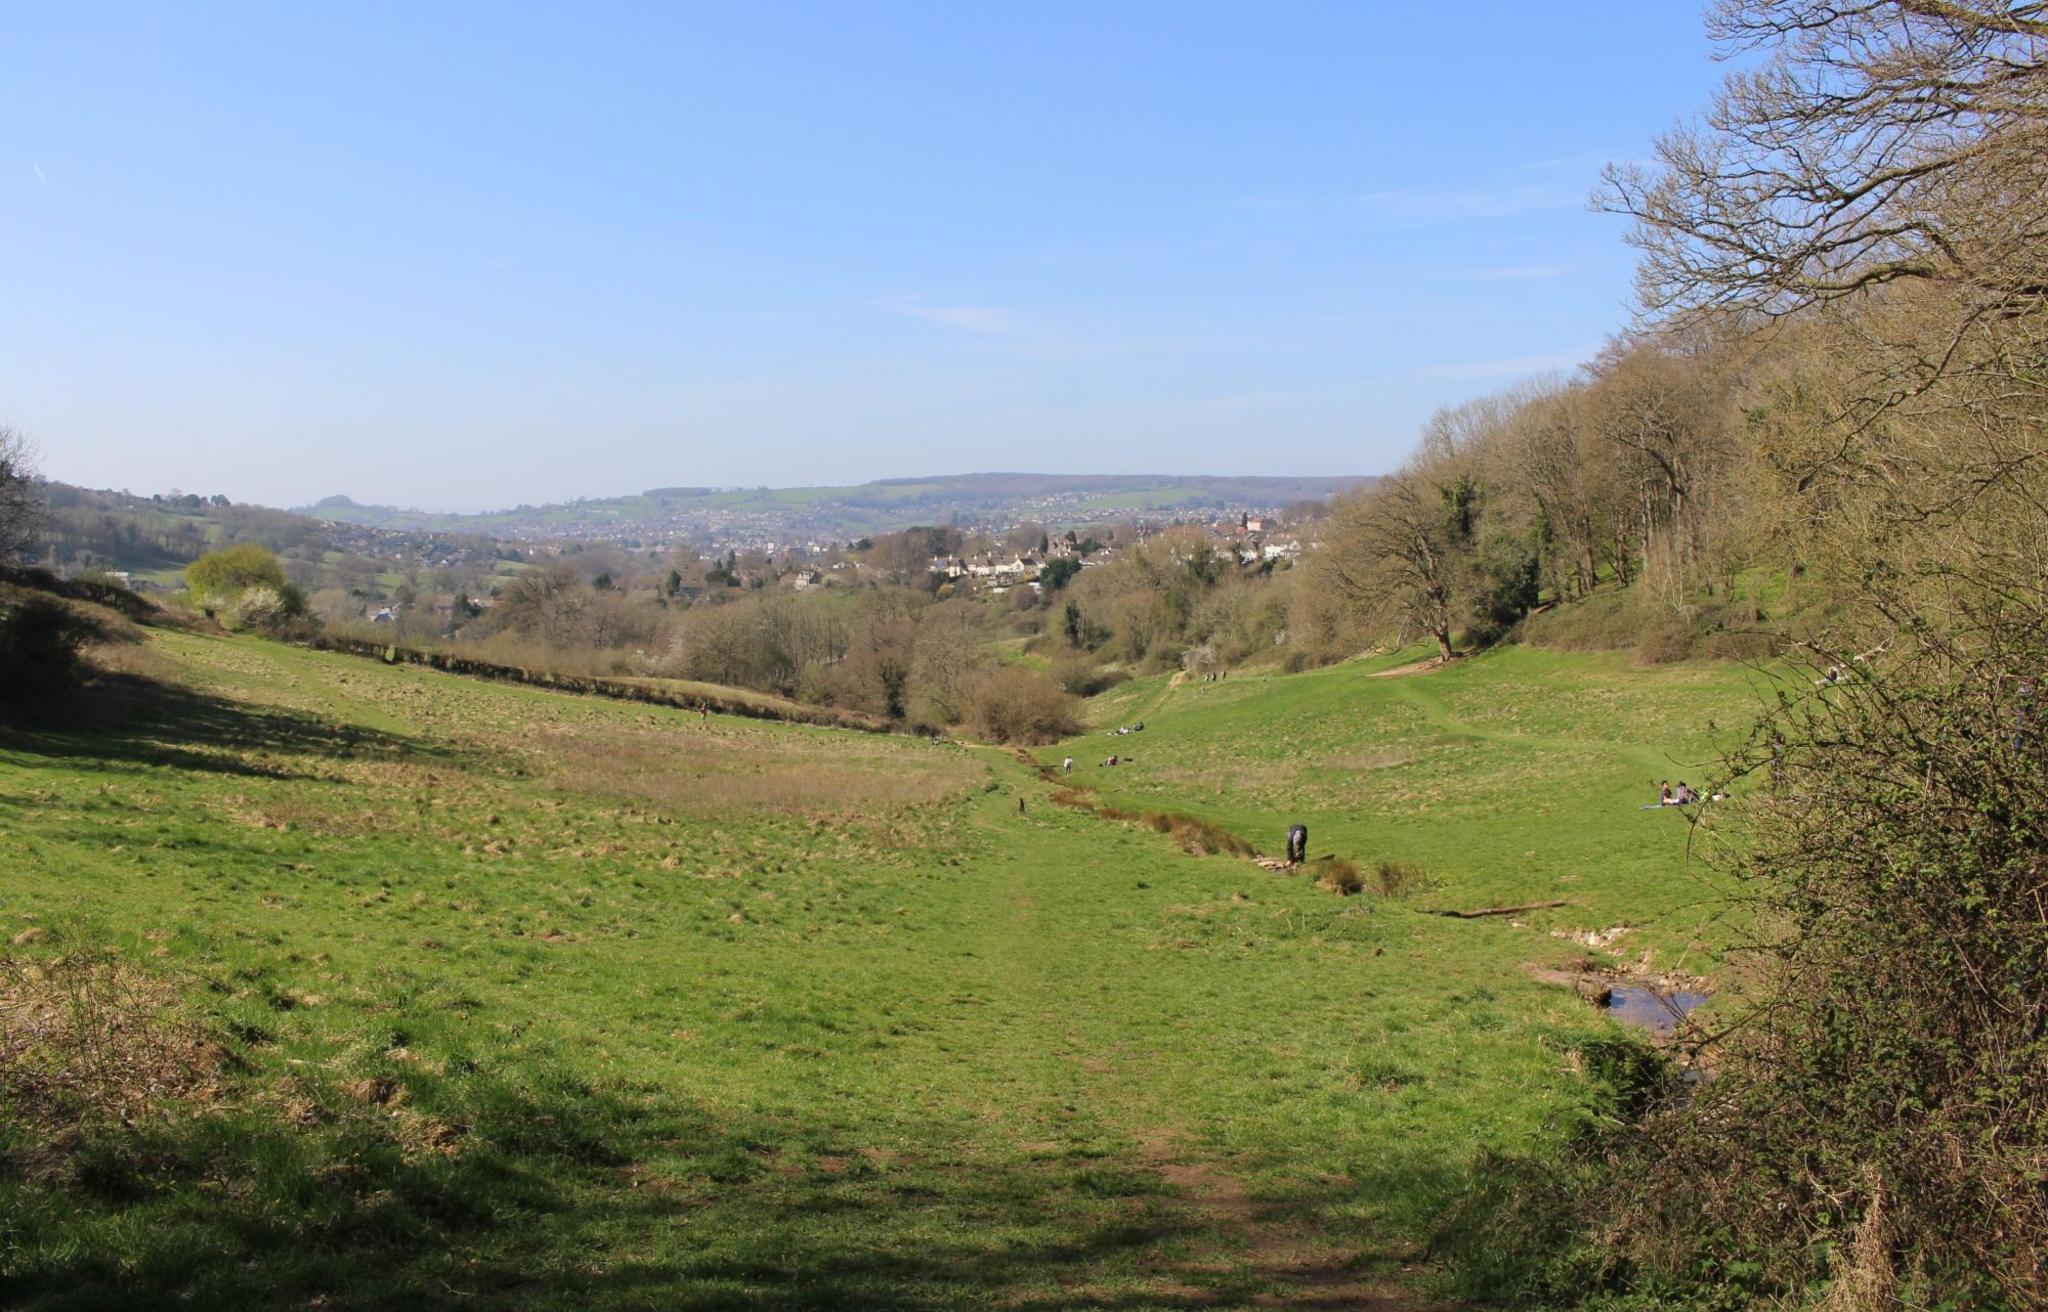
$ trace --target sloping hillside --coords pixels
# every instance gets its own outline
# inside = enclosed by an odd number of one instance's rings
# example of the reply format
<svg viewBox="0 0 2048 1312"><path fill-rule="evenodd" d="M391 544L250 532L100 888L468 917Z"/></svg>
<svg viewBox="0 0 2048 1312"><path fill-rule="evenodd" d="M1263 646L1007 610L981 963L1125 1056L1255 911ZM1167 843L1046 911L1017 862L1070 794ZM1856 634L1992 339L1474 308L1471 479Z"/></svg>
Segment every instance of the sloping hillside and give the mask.
<svg viewBox="0 0 2048 1312"><path fill-rule="evenodd" d="M1417 652L1294 675L1239 673L1211 683L1182 676L1134 680L1095 700L1091 733L1038 753L1043 762L1077 759L1077 782L1127 810L1179 810L1203 817L1278 854L1289 824L1307 824L1314 854L1335 853L1361 865L1390 860L1420 867L1426 905L1467 908L1566 899L1572 905L1530 917L1542 929L1594 930L1633 925L1633 942L1656 946L1667 962L1685 957L1693 941L1722 942L1724 904L1690 842L1689 821L1713 808L1655 808L1660 780L1703 786L1715 775L1715 745L1738 738L1753 718L1767 677L1725 661L1644 667L1619 654L1560 653L1508 646L1443 667L1410 664ZM1104 731L1141 721L1142 733L1104 737Z"/></svg>
<svg viewBox="0 0 2048 1312"><path fill-rule="evenodd" d="M1371 480L1360 476L1318 477L1143 475L1070 475L988 473L879 480L858 486L773 488L664 487L637 494L517 508L472 515L359 504L345 496L329 497L300 512L324 519L382 528L482 533L518 537L554 537L634 527L696 531L741 522L761 532L781 531L840 538L897 530L913 525L1031 519L1059 527L1127 515L1243 506L1276 508L1322 498Z"/></svg>
<svg viewBox="0 0 2048 1312"><path fill-rule="evenodd" d="M1 974L5 1277L11 1299L32 1306L590 1306L1414 1306L1421 1243L1477 1150L1539 1151L1576 1125L1617 1031L1570 993L1529 979L1522 930L1436 918L1396 899L1351 898L1051 802L1046 784L1007 756L962 746L713 717L508 686L239 638L152 631L146 650L156 698L111 730L14 732L0 740L0 923L11 942ZM1345 711L1340 675L1216 691L1217 709L1291 696L1304 723ZM1155 711L1142 743L1166 747L1204 703L1177 693Z"/></svg>

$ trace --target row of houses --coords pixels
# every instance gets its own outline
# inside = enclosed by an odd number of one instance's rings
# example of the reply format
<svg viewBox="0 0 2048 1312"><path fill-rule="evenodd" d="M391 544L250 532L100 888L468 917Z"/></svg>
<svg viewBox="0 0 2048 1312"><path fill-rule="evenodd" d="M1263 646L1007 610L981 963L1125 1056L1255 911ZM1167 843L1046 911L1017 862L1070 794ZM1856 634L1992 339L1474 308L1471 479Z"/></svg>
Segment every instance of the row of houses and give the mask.
<svg viewBox="0 0 2048 1312"><path fill-rule="evenodd" d="M931 559L930 572L948 581L973 579L1004 585L1036 577L1042 566L1036 555L1024 554L1004 560L990 554L972 558L936 556Z"/></svg>

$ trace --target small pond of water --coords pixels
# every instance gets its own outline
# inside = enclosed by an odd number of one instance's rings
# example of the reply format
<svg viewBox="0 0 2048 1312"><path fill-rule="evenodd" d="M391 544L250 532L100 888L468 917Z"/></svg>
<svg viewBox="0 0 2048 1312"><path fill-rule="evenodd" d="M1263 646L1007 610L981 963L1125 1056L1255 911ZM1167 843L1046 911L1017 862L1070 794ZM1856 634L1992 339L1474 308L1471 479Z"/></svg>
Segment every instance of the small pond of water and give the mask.
<svg viewBox="0 0 2048 1312"><path fill-rule="evenodd" d="M1688 1015L1709 1000L1709 995L1699 991L1662 992L1648 987L1631 985L1616 985L1609 993L1607 1009L1614 1018L1624 1023L1640 1026L1658 1034L1671 1034Z"/></svg>

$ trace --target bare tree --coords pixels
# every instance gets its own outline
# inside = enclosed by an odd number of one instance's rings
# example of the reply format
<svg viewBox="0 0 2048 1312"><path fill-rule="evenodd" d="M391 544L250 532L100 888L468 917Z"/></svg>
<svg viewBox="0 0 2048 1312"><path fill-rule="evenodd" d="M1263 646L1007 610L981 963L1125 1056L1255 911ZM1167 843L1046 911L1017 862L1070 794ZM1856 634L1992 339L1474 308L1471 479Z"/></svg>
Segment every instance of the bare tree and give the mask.
<svg viewBox="0 0 2048 1312"><path fill-rule="evenodd" d="M537 637L556 649L563 649L576 645L582 635L585 615L593 596L589 587L571 570L559 564L522 574L509 588L490 616L493 629L514 631Z"/></svg>
<svg viewBox="0 0 2048 1312"><path fill-rule="evenodd" d="M1428 634L1437 644L1440 660L1453 658L1452 633L1460 619L1459 550L1441 489L1411 466L1336 504L1322 550L1322 564L1339 590L1379 623Z"/></svg>
<svg viewBox="0 0 2048 1312"><path fill-rule="evenodd" d="M2041 249L2048 232L2048 6L2011 0L1718 0L1709 20L1710 33L1729 54L1770 47L1772 57L1759 68L1731 75L1703 118L1659 139L1656 168L1610 167L1603 204L1639 220L1632 241L1644 252L1638 282L1652 309L1731 307L1775 316L1902 280L1970 287L1979 312L2006 313L2040 308L2048 294Z"/></svg>
<svg viewBox="0 0 2048 1312"><path fill-rule="evenodd" d="M1019 557L1036 552L1048 536L1046 526L1035 521L1024 521L1010 529L1003 537L1003 547L1008 553Z"/></svg>
<svg viewBox="0 0 2048 1312"><path fill-rule="evenodd" d="M930 580L929 567L934 557L959 551L961 539L957 529L916 527L899 532L876 537L868 557L868 564L888 582L913 587Z"/></svg>
<svg viewBox="0 0 2048 1312"><path fill-rule="evenodd" d="M45 518L46 507L39 488L39 451L33 439L18 429L0 423L0 561L16 559L25 555L34 542Z"/></svg>
<svg viewBox="0 0 2048 1312"><path fill-rule="evenodd" d="M1530 397L1514 417L1510 443L1502 453L1503 481L1529 498L1548 538L1547 553L1553 587L1560 597L1571 591L1583 596L1598 584L1604 527L1612 518L1612 462L1598 458L1594 444L1597 439L1587 415L1587 390L1582 385Z"/></svg>

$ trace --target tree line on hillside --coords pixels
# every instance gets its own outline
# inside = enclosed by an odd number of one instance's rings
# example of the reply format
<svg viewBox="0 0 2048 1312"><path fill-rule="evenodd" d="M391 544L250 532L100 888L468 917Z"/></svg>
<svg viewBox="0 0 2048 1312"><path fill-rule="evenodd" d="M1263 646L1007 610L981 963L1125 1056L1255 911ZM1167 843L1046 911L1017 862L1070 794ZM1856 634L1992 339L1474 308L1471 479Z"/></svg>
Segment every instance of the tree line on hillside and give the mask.
<svg viewBox="0 0 2048 1312"><path fill-rule="evenodd" d="M1803 571L1805 560L1780 530L1783 510L1767 437L1799 361L1783 342L1766 358L1738 324L1672 326L1617 339L1574 378L1532 382L1437 413L1417 449L1391 476L1336 503L1313 566L1317 581L1371 629L1430 641L1441 659L1452 658L1460 642L1483 642L1507 632L1538 608L1584 601L1600 591L1625 594L1628 614L1620 639L1645 643L1645 655L1687 655L1693 638L1729 623L1760 625L1757 598ZM1573 636L1553 624L1558 641Z"/></svg>
<svg viewBox="0 0 2048 1312"><path fill-rule="evenodd" d="M2048 7L2005 0L1719 0L1709 21L1726 50L1756 54L1699 118L1662 139L1654 165L1610 170L1606 204L1634 218L1648 327L1578 380L1448 417L1384 494L1390 505L1351 573L1420 632L1477 616L1495 579L1485 547L1489 531L1514 536L1561 592L1625 576L1646 609L1678 617L1719 603L1747 570L1801 573L1827 604L1793 649L1816 677L1791 683L1726 766L1737 801L1698 820L1694 848L1754 927L1724 1027L1702 1040L1714 1077L1686 1087L1654 1063L1629 1068L1615 1126L1585 1136L1565 1161L1486 1161L1441 1248L1471 1295L1551 1306L1627 1296L1661 1305L2034 1308L2048 1306L2048 850L2039 799L2048 795L2048 155Z"/></svg>
<svg viewBox="0 0 2048 1312"><path fill-rule="evenodd" d="M991 536L948 527L918 527L827 549L701 553L691 548L569 543L521 553L495 548L488 574L476 566L429 569L336 551L317 521L194 495L146 498L40 483L27 439L15 435L9 488L23 501L10 554L61 565L77 576L112 579L98 564L182 561L180 602L227 626L303 635L317 627L341 636L447 651L484 661L568 674L667 676L727 684L906 722L966 726L1001 740L1051 737L1072 727L1074 698L1122 675L1111 667L1165 668L1186 659L1202 668L1241 657L1265 643L1280 607L1251 600L1273 563L1243 564L1238 550L1192 528L1157 534L1132 521L1056 532L1030 522ZM935 569L935 561L1014 561L1019 571L993 583Z"/></svg>
<svg viewBox="0 0 2048 1312"><path fill-rule="evenodd" d="M48 567L71 570L165 563L183 565L219 546L251 541L287 557L306 545L324 544L321 524L303 517L268 508L234 504L225 497L178 493L145 497L51 483L42 492L45 509L36 546L37 560Z"/></svg>
<svg viewBox="0 0 2048 1312"><path fill-rule="evenodd" d="M1124 549L1109 551L1091 534L1062 534L1066 555L1053 555L1047 530L1026 525L1003 542L974 543L955 528L915 528L853 543L841 577L798 591L764 559L674 560L651 592L628 576L585 578L564 562L526 572L440 645L522 663L571 664L592 672L654 674L732 685L887 718L976 728L999 740L1040 740L1071 728L1076 697L1102 687L1113 664L1134 659L1179 660L1184 637L1201 622L1190 599L1225 584L1219 555L1190 531L1141 540L1126 528ZM934 571L933 560L959 557L979 546L1000 556L1039 556L1028 574L1001 588L971 586ZM1162 570L1180 573L1185 589L1157 588ZM1167 565L1184 544L1194 563ZM1137 611L1161 605L1171 623ZM1091 557L1104 563L1083 571L1079 562Z"/></svg>

